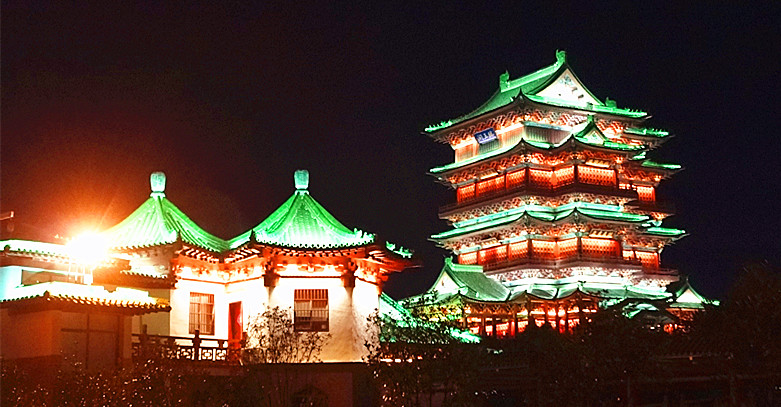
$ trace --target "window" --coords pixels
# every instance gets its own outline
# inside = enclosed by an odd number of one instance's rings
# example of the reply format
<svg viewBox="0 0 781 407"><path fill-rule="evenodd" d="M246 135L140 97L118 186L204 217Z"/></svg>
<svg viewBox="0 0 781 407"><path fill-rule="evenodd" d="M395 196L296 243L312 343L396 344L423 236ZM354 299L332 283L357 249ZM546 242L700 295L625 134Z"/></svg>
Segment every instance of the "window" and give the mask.
<svg viewBox="0 0 781 407"><path fill-rule="evenodd" d="M214 295L212 294L195 293L191 292L190 295L190 307L189 330L189 334L195 334L197 329L201 335L214 335Z"/></svg>
<svg viewBox="0 0 781 407"><path fill-rule="evenodd" d="M294 325L296 331L326 332L329 330L328 289L296 289L294 292Z"/></svg>

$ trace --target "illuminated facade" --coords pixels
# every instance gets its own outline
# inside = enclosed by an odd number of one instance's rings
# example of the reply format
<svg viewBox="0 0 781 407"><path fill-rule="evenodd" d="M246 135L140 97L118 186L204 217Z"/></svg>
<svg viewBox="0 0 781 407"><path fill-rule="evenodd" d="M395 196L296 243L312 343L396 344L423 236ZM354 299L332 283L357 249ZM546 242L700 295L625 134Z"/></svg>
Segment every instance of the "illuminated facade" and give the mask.
<svg viewBox="0 0 781 407"><path fill-rule="evenodd" d="M104 232L82 252L93 255L98 252L97 241L103 242L108 252L86 264L77 259L75 247L20 240L2 240L2 277L3 346L2 359L27 359L43 356L60 357L68 354L78 341L70 320L90 315L93 321L101 321L103 334L113 333L110 349L119 349L107 358L86 342L94 357L114 362L118 351L124 359L129 359L131 334L157 335L182 343L193 343L196 336L203 341L220 341L220 352L226 352L226 345L239 346L252 319L268 308L291 309L296 331L326 332L329 336L318 358L325 362L360 362L363 355L367 318L376 310L392 312L396 303L382 293L382 285L391 273L413 265L411 252L379 239L373 234L346 228L308 194L308 171L295 172L295 193L259 225L230 240L223 240L203 230L165 197L165 176L161 173L151 174L151 196L122 222ZM46 349L25 348L24 343L30 332L47 331ZM8 324L31 327L29 331L13 330ZM79 334L91 330L88 319ZM119 320L104 315L122 315ZM92 338L106 338L93 333ZM110 321L112 330L105 328Z"/></svg>
<svg viewBox="0 0 781 407"><path fill-rule="evenodd" d="M615 101L597 99L578 79L560 50L553 65L513 80L505 73L499 77L499 88L490 99L471 113L425 129L436 142L447 144L454 150L455 162L431 169L430 173L454 191L455 201L440 208L440 216L453 227L431 238L454 255L456 260L449 260L429 292L406 300L406 306L433 309L460 320L474 332L493 336L513 335L531 324L549 324L563 333L601 307L624 303L628 314L651 311L666 315L666 323L676 319L666 309L682 292L669 292L666 287L679 279L676 271L661 267L660 256L663 248L685 235L683 230L662 227L662 222L673 211L655 196L659 183L681 169L680 165L657 163L646 158L646 153L662 144L669 136L668 132L646 127L647 113L618 107ZM683 291L694 293L687 284Z"/></svg>

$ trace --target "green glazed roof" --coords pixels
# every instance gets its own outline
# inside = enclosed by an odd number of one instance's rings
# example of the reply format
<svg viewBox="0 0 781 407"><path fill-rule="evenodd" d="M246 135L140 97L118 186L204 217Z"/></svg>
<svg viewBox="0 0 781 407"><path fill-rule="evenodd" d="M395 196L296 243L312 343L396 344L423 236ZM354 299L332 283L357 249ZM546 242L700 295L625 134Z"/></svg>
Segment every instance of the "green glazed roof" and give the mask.
<svg viewBox="0 0 781 407"><path fill-rule="evenodd" d="M669 132L664 130L649 128L625 128L624 133L642 136L650 136L654 137L663 138L669 136Z"/></svg>
<svg viewBox="0 0 781 407"><path fill-rule="evenodd" d="M463 265L453 262L452 258L446 258L444 266L441 273L448 276L458 287L458 292L466 297L483 301L504 301L508 299L510 292L511 291L500 283L488 277L483 273L482 266L468 265ZM437 280L437 284L441 280L442 275ZM436 284L431 288L436 289Z"/></svg>
<svg viewBox="0 0 781 407"><path fill-rule="evenodd" d="M705 305L719 305L719 301L709 299L703 296L694 289L689 282L688 277L684 277L676 283L674 283L668 286L668 291L671 293L674 300L668 306L671 308L680 308L703 309Z"/></svg>
<svg viewBox="0 0 781 407"><path fill-rule="evenodd" d="M460 117L427 127L425 132L435 132L476 117L510 104L521 95L535 102L564 107L637 118L645 117L647 113L640 111L616 107L614 103L609 105L601 102L597 104L580 104L536 95L559 76L568 66L565 51L557 51L555 63L532 73L509 81L509 74L505 72L499 79L499 89L483 104L471 112ZM584 91L598 101L584 86Z"/></svg>
<svg viewBox="0 0 781 407"><path fill-rule="evenodd" d="M355 229L350 230L338 221L310 196L308 190L308 171L304 177L302 172L297 172L296 179L297 188L294 194L267 218L255 227L241 235L229 241L230 248L235 248L249 242L253 233L257 242L277 246L297 248L336 248L366 245L374 241L375 235Z"/></svg>
<svg viewBox="0 0 781 407"><path fill-rule="evenodd" d="M605 299L628 299L658 300L669 298L670 294L662 288L642 288L631 284L622 278L575 276L556 280L534 279L526 283L517 284L513 286L513 299L524 294L547 300L565 298L577 292Z"/></svg>
<svg viewBox="0 0 781 407"><path fill-rule="evenodd" d="M435 323L423 320L414 316L409 310L383 292L380 294L378 311L381 319L387 323L391 323L400 328L407 328L424 329L437 328ZM478 336L473 334L467 330L463 330L454 328L450 328L446 331L449 336L458 341L464 343L479 343L482 339ZM386 337L385 340L394 341L399 339L404 340L413 338L390 338ZM388 334L392 335L393 331Z"/></svg>
<svg viewBox="0 0 781 407"><path fill-rule="evenodd" d="M227 243L222 239L210 234L202 229L165 197L165 177L162 172L152 173L152 192L149 198L137 209L123 221L103 233L112 248L129 248L154 246L172 243L179 238L188 244L219 253L227 249Z"/></svg>
<svg viewBox="0 0 781 407"><path fill-rule="evenodd" d="M520 145L527 145L541 149L550 150L555 149L564 145L574 139L576 141L588 146L607 149L624 152L639 152L647 148L642 145L631 145L612 141L602 133L593 121L593 115L588 121L574 128L571 134L564 138L558 143L551 143L528 140L524 137L514 144L509 144L488 152L474 156L464 160L433 168L429 170L431 173L436 174L450 170L463 167L486 159L498 156L516 148Z"/></svg>
<svg viewBox="0 0 781 407"><path fill-rule="evenodd" d="M651 160L644 160L641 164L642 167L650 168L654 168L670 170L679 170L683 167L678 164L662 163L655 162Z"/></svg>
<svg viewBox="0 0 781 407"><path fill-rule="evenodd" d="M535 90L543 84L553 79L552 78L566 62L566 58L564 52L557 52L557 60L554 64L532 73L513 80L508 80L510 74L506 73L500 76L500 87L488 100L475 110L458 118L441 123L437 125L430 126L424 131L432 132L446 128L458 123L462 122L509 104L518 96L521 91L528 92Z"/></svg>
<svg viewBox="0 0 781 407"><path fill-rule="evenodd" d="M535 205L525 205L495 214L488 215L454 223L455 228L430 237L435 240L444 239L515 222L524 216L528 216L541 221L552 222L564 219L577 213L590 218L601 220L637 223L648 221L650 216L623 212L619 206L596 204L585 202L574 202L554 207Z"/></svg>
<svg viewBox="0 0 781 407"><path fill-rule="evenodd" d="M648 227L645 231L650 234L664 236L672 236L674 237L683 235L686 233L685 230L672 228L658 227Z"/></svg>

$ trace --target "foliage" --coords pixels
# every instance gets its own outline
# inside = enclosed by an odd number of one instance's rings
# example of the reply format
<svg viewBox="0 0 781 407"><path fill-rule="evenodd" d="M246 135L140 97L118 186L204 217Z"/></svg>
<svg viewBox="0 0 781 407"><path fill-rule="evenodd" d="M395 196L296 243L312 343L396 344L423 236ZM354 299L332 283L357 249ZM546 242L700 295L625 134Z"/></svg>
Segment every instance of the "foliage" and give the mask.
<svg viewBox="0 0 781 407"><path fill-rule="evenodd" d="M483 348L478 345L461 343L453 334L453 327L445 323L424 322L410 315L403 315L398 321L374 313L368 320L369 339L365 342L368 354L365 360L369 365L381 399L384 406L413 406L430 405L434 399L441 401L443 405L474 405L473 392L478 366L482 362Z"/></svg>
<svg viewBox="0 0 781 407"><path fill-rule="evenodd" d="M249 364L270 363L310 363L319 362L319 354L330 335L317 332L302 332L294 330L294 322L290 315L290 310L274 307L268 309L250 321L247 331L247 341L244 351L244 362Z"/></svg>
<svg viewBox="0 0 781 407"><path fill-rule="evenodd" d="M709 348L726 356L727 362L722 365L723 373L731 378L730 386L735 386L734 380L744 378L742 385L744 392L756 394L752 398L768 402L781 386L781 305L781 270L765 262L746 265L742 270L727 299L718 307L708 309L694 320L692 334L698 341L706 344ZM738 402L739 395L733 390L731 396L733 402Z"/></svg>
<svg viewBox="0 0 781 407"><path fill-rule="evenodd" d="M187 404L191 401L191 389L198 388L200 382L205 380L204 376L193 369L175 362L164 356L165 350L158 346L142 348L142 357L129 366L106 371L89 371L79 364L71 365L53 372L43 372L20 366L14 363L2 363L2 405L29 406L82 406L86 405L107 406L173 406Z"/></svg>
<svg viewBox="0 0 781 407"><path fill-rule="evenodd" d="M301 368L298 364L320 362L319 354L330 336L324 333L296 331L290 310L278 307L269 308L250 321L247 331L247 340L242 360L246 365L246 373L242 382L238 384L241 388L233 405L255 405L273 407L289 406L294 399L298 406L322 405L321 397L315 392L303 394L293 392L312 383L311 370Z"/></svg>

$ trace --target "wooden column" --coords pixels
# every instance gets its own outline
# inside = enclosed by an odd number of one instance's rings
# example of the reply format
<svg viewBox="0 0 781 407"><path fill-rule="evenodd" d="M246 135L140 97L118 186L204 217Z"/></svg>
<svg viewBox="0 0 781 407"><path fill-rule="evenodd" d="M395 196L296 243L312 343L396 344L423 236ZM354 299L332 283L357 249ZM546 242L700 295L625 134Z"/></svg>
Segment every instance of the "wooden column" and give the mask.
<svg viewBox="0 0 781 407"><path fill-rule="evenodd" d="M527 313L527 328L532 324L536 326L533 315L532 316L533 304L530 300L527 300L525 306Z"/></svg>
<svg viewBox="0 0 781 407"><path fill-rule="evenodd" d="M548 307L546 303L543 303L544 320L544 324L550 323L549 322Z"/></svg>
<svg viewBox="0 0 781 407"><path fill-rule="evenodd" d="M565 303L564 309L565 313L564 317L565 325L565 331L566 333L570 333L569 314L568 312L570 307L568 303Z"/></svg>
<svg viewBox="0 0 781 407"><path fill-rule="evenodd" d="M492 322L492 334L494 337L498 337L497 329L497 325L496 320L497 314L495 310L492 310L491 316Z"/></svg>
<svg viewBox="0 0 781 407"><path fill-rule="evenodd" d="M480 317L481 318L480 327L480 336L486 336L486 327L485 314L485 310L482 311Z"/></svg>
<svg viewBox="0 0 781 407"><path fill-rule="evenodd" d="M513 306L513 326L512 337L516 337L518 333L518 311L517 306Z"/></svg>
<svg viewBox="0 0 781 407"><path fill-rule="evenodd" d="M560 304L557 302L554 309L555 315L555 327L556 331L561 332L560 325L560 318L559 316Z"/></svg>

